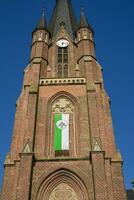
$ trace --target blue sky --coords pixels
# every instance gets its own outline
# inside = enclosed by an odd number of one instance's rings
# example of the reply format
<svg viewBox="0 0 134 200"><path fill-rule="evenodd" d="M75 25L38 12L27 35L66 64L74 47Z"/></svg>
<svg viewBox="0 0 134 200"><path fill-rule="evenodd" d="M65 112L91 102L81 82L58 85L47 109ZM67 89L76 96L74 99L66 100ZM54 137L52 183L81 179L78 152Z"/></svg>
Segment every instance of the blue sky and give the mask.
<svg viewBox="0 0 134 200"><path fill-rule="evenodd" d="M79 11L81 5L85 7L85 12L89 20L95 31L95 38L97 58L102 65L104 70L105 87L111 99L113 121L117 146L122 154L124 162L123 171L124 169L125 183L127 188L131 188L131 181L134 177L134 119L133 115L134 111L134 64L133 60L134 56L134 11L133 13L134 5L134 1L132 0L72 0L75 11L77 17L79 17ZM0 86L1 90L0 99L0 186L2 182L3 170L3 164L6 154L9 150L12 134L15 110L15 103L20 93L23 79L23 71L29 61L31 40L31 33L37 23L41 13L42 7L45 6L47 10L47 19L50 20L50 14L54 5L55 0L26 0L20 1L16 0L12 1L8 0L0 0L0 6L1 10L0 15L0 63Z"/></svg>

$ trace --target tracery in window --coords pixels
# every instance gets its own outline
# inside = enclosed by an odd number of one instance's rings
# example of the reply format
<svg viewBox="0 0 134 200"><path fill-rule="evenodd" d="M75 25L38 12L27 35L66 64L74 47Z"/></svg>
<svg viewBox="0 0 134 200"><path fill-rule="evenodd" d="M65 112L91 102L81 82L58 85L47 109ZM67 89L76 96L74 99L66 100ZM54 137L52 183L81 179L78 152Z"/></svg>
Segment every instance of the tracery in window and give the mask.
<svg viewBox="0 0 134 200"><path fill-rule="evenodd" d="M68 98L64 97L61 97L56 100L55 101L53 105L52 106L52 112L55 113L73 113L74 111L74 107L72 103Z"/></svg>
<svg viewBox="0 0 134 200"><path fill-rule="evenodd" d="M76 193L73 188L66 184L66 183L62 183L60 184L55 188L53 190L49 198L49 200L78 200L77 194Z"/></svg>
<svg viewBox="0 0 134 200"><path fill-rule="evenodd" d="M58 97L60 98L56 99L52 106L52 113L53 121L52 119L53 126L52 124L54 136L54 148L55 156L67 156L69 155L70 147L70 135L72 131L73 117L74 107L71 101L67 98L63 96L64 97ZM71 127L70 125L71 123Z"/></svg>

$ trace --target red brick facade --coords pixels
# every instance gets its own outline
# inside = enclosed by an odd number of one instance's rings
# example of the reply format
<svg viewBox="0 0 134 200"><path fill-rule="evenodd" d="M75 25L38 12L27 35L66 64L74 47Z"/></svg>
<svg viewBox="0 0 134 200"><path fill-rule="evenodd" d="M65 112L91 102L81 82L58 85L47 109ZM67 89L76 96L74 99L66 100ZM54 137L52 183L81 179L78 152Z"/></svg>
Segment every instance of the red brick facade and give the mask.
<svg viewBox="0 0 134 200"><path fill-rule="evenodd" d="M42 30L35 31L36 36L36 40L33 39L31 54L31 59L29 64L25 70L23 88L17 103L12 143L10 151L5 162L5 173L3 183L2 196L2 200L49 200L53 199L57 189L64 199L88 200L126 200L126 196L123 179L122 170L122 161L120 153L117 151L114 139L110 107L109 98L104 88L102 73L102 69L95 56L94 42L92 41L93 33L88 29L81 28L77 33L76 42L72 42L71 38L62 26L55 40L50 43L42 38L49 32ZM56 100L65 99L70 102L73 108L72 119L70 122L70 143L69 156L63 156L55 157L53 135L52 108ZM56 42L61 38L66 38L69 42L69 71L68 78L57 78L57 47ZM85 38L82 33L86 31L90 37ZM38 40L38 34L42 33L42 37L41 41ZM61 192L60 186L65 186ZM57 199L61 199L61 195Z"/></svg>

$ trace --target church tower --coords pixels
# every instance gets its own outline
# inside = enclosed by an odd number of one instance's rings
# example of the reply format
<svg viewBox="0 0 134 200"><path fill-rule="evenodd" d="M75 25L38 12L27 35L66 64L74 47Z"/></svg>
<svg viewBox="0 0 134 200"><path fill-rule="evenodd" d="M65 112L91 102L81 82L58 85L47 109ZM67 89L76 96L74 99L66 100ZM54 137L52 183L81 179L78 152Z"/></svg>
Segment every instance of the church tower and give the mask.
<svg viewBox="0 0 134 200"><path fill-rule="evenodd" d="M9 154L7 156L4 164L5 170L2 191L2 200L126 200L126 196L122 171L122 160L120 152L116 149L110 107L110 101L104 87L102 72L102 68L97 59L95 53L94 32L82 9L79 22L77 22L74 13L70 0L56 0L56 4L50 21L48 26L43 12L40 20L32 34L32 40L31 55L29 63L24 72L24 80L21 93L16 105L16 111L12 142Z"/></svg>

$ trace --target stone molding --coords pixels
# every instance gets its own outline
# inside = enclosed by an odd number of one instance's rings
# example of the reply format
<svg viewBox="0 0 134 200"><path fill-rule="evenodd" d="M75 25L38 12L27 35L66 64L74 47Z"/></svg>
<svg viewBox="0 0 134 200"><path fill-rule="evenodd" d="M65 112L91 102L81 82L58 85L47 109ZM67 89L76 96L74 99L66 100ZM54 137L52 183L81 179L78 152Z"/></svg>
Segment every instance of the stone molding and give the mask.
<svg viewBox="0 0 134 200"><path fill-rule="evenodd" d="M40 85L60 85L60 84L64 85L62 84L67 85L73 85L71 84L75 85L74 84L78 85L81 84L79 85L84 84L86 83L86 79L84 78L58 78L56 79L40 79Z"/></svg>
<svg viewBox="0 0 134 200"><path fill-rule="evenodd" d="M51 196L51 195L54 190L60 183L64 183L71 187L75 192L77 195L77 199L80 200L85 199L83 200L88 200L88 196L87 189L84 183L84 180L80 180L82 179L75 173L74 172L63 168L64 169L60 169L57 171L52 171L52 173L49 173L49 177L47 173L41 176L41 180L39 177L39 179L36 184L35 184L33 189L32 200L38 200L42 199L49 200ZM77 171L76 168L75 171ZM72 200L74 200L73 198Z"/></svg>

